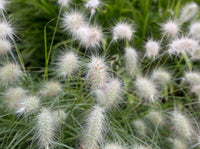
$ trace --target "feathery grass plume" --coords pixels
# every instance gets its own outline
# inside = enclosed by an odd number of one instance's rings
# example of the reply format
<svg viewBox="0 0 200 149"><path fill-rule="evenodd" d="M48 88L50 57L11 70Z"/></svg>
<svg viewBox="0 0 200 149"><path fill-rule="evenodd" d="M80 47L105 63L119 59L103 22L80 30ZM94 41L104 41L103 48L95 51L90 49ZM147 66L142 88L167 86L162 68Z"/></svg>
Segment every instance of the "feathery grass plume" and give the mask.
<svg viewBox="0 0 200 149"><path fill-rule="evenodd" d="M67 7L69 4L71 0L58 0L58 4L62 6L63 7Z"/></svg>
<svg viewBox="0 0 200 149"><path fill-rule="evenodd" d="M184 142L179 139L175 138L173 141L173 149L187 149L187 146Z"/></svg>
<svg viewBox="0 0 200 149"><path fill-rule="evenodd" d="M56 120L58 124L64 123L65 119L66 121L67 115L64 110L60 109L58 110L53 112L53 114L56 119L54 120Z"/></svg>
<svg viewBox="0 0 200 149"><path fill-rule="evenodd" d="M104 36L101 28L97 26L95 26L85 25L77 29L75 34L75 38L81 42L81 44L87 48L96 48L100 47L100 45L103 40L103 38Z"/></svg>
<svg viewBox="0 0 200 149"><path fill-rule="evenodd" d="M8 21L4 20L1 20L0 23L0 38L5 38L3 39L8 38L12 39L14 34L14 31L11 25Z"/></svg>
<svg viewBox="0 0 200 149"><path fill-rule="evenodd" d="M145 50L146 50L145 56L149 58L153 58L154 59L159 53L160 47L160 43L151 39L147 41L145 46Z"/></svg>
<svg viewBox="0 0 200 149"><path fill-rule="evenodd" d="M165 23L163 23L161 27L162 27L161 30L163 31L164 35L175 37L178 33L179 31L180 30L177 22L172 20L170 20Z"/></svg>
<svg viewBox="0 0 200 149"><path fill-rule="evenodd" d="M192 60L195 61L199 61L200 59L200 47L198 47L198 48L191 52L190 55Z"/></svg>
<svg viewBox="0 0 200 149"><path fill-rule="evenodd" d="M198 40L200 39L200 22L195 22L191 24L189 28L189 35Z"/></svg>
<svg viewBox="0 0 200 149"><path fill-rule="evenodd" d="M20 102L19 106L16 111L17 114L22 114L27 115L31 114L35 112L39 109L40 103L40 99L36 96L26 96L28 97L23 98L21 104Z"/></svg>
<svg viewBox="0 0 200 149"><path fill-rule="evenodd" d="M192 86L199 85L200 83L200 73L198 72L186 72L183 78L183 81L187 82L190 86Z"/></svg>
<svg viewBox="0 0 200 149"><path fill-rule="evenodd" d="M4 10L5 12L5 7L8 2L5 0L0 0L0 10L2 14L3 12Z"/></svg>
<svg viewBox="0 0 200 149"><path fill-rule="evenodd" d="M126 149L126 147L122 146L117 143L107 143L104 148L105 149Z"/></svg>
<svg viewBox="0 0 200 149"><path fill-rule="evenodd" d="M132 122L132 123L135 128L137 135L141 136L145 136L146 134L147 129L146 125L143 120L139 120L141 119L137 120L136 120Z"/></svg>
<svg viewBox="0 0 200 149"><path fill-rule="evenodd" d="M78 69L79 65L79 59L75 53L71 51L65 51L67 52L63 52L58 58L58 61L56 65L57 65L57 70L58 76L65 78L68 76L70 76Z"/></svg>
<svg viewBox="0 0 200 149"><path fill-rule="evenodd" d="M181 138L190 140L192 136L194 131L193 132L193 127L189 119L179 111L175 110L176 111L173 111L171 118L171 122L172 122L175 133L174 135L177 136L181 137Z"/></svg>
<svg viewBox="0 0 200 149"><path fill-rule="evenodd" d="M100 0L88 0L86 4L85 5L86 8L91 10L91 15L92 17L95 13L96 9L100 6L101 2Z"/></svg>
<svg viewBox="0 0 200 149"><path fill-rule="evenodd" d="M104 108L97 106L96 105L88 117L87 122L87 126L84 132L83 145L85 149L94 149L98 148L98 144L102 142L104 129L104 120L105 122Z"/></svg>
<svg viewBox="0 0 200 149"><path fill-rule="evenodd" d="M113 78L107 83L106 83L104 88L102 89L95 90L95 93L97 102L99 105L104 107L105 108L109 108L116 105L122 98L121 97L122 91L122 87L121 83L118 79L114 78Z"/></svg>
<svg viewBox="0 0 200 149"><path fill-rule="evenodd" d="M183 7L181 12L180 15L181 13L179 20L184 23L184 22L189 21L193 18L198 14L199 6L194 2L190 2L192 3L189 3Z"/></svg>
<svg viewBox="0 0 200 149"><path fill-rule="evenodd" d="M132 38L135 31L133 29L132 25L127 23L128 22L120 22L118 23L114 26L112 31L113 35L113 40L115 41L119 39L122 39L130 41Z"/></svg>
<svg viewBox="0 0 200 149"><path fill-rule="evenodd" d="M198 41L195 40L191 38L186 37L182 37L177 39L176 39L172 41L173 42L169 44L168 54L169 53L171 55L189 54L195 50L199 47Z"/></svg>
<svg viewBox="0 0 200 149"><path fill-rule="evenodd" d="M108 66L106 64L104 59L99 57L92 56L90 61L87 65L88 70L87 74L87 78L89 82L92 86L92 88L96 89L101 88L104 86L105 86L105 84L108 80L109 79L109 75L107 71L108 71Z"/></svg>
<svg viewBox="0 0 200 149"><path fill-rule="evenodd" d="M23 73L19 65L17 64L12 63L8 63L6 64L0 68L0 80L3 85L7 85L13 83L17 81L19 81L19 79L23 77Z"/></svg>
<svg viewBox="0 0 200 149"><path fill-rule="evenodd" d="M63 91L62 88L61 84L57 81L48 81L50 82L46 82L43 87L40 91L41 95L42 95L46 97L52 97L57 95Z"/></svg>
<svg viewBox="0 0 200 149"><path fill-rule="evenodd" d="M140 78L137 78L135 83L136 89L136 93L139 97L144 99L146 102L150 102L154 103L156 101L158 92L156 88L156 86L152 81L148 79L143 77L138 77Z"/></svg>
<svg viewBox="0 0 200 149"><path fill-rule="evenodd" d="M0 39L0 55L5 55L9 53L10 51L11 53L12 46L10 42L8 40L4 39Z"/></svg>
<svg viewBox="0 0 200 149"><path fill-rule="evenodd" d="M15 111L19 106L23 99L25 98L27 91L20 87L12 87L8 88L4 94L4 95L6 99L6 104L8 109L12 111Z"/></svg>
<svg viewBox="0 0 200 149"><path fill-rule="evenodd" d="M150 148L143 145L135 145L134 144L133 149L148 149Z"/></svg>
<svg viewBox="0 0 200 149"><path fill-rule="evenodd" d="M37 122L35 127L36 131L35 135L38 140L39 138L39 143L41 148L49 149L49 146L52 145L55 138L57 125L57 121L53 114L51 110L46 108L42 108L41 112L38 114L37 118Z"/></svg>
<svg viewBox="0 0 200 149"><path fill-rule="evenodd" d="M147 119L150 120L151 123L156 127L159 125L160 126L164 125L164 119L163 114L159 111L158 111L153 110L149 112L146 116Z"/></svg>
<svg viewBox="0 0 200 149"><path fill-rule="evenodd" d="M74 37L77 31L80 27L85 25L85 17L82 12L76 11L78 10L74 10L70 12L65 12L64 16L63 14L62 23L62 29L63 27L64 31L66 31L70 32Z"/></svg>
<svg viewBox="0 0 200 149"><path fill-rule="evenodd" d="M161 68L157 68L159 69L154 70L151 76L151 79L157 83L158 84L164 85L169 83L171 79L171 75L166 71Z"/></svg>
<svg viewBox="0 0 200 149"><path fill-rule="evenodd" d="M192 85L191 92L194 93L199 97L200 97L200 85L194 85L193 87Z"/></svg>
<svg viewBox="0 0 200 149"><path fill-rule="evenodd" d="M124 54L125 62L125 68L127 72L130 76L135 76L138 70L138 56L136 50L130 47L126 47L128 48L125 48L125 56Z"/></svg>

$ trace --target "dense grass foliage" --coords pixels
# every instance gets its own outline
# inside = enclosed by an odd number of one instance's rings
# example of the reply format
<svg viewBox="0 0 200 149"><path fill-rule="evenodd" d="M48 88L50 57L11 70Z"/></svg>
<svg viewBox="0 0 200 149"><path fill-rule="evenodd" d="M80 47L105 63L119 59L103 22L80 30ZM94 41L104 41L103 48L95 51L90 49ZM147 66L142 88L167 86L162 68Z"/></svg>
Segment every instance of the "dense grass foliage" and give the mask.
<svg viewBox="0 0 200 149"><path fill-rule="evenodd" d="M66 114L66 118L58 128L52 148L66 149L75 149L81 147L84 149L82 142L89 114L90 114L97 102L86 77L87 69L87 63L89 63L92 55L104 57L109 73L114 78L118 78L122 84L121 97L120 103L104 112L106 116L104 124L105 126L104 138L105 142L117 142L131 149L138 149L133 147L136 144L142 144L153 149L172 149L174 141L177 135L174 130L172 120L174 108L185 114L194 129L191 140L183 139L182 141L190 148L199 148L198 144L200 140L199 135L200 109L198 97L190 91L191 89L189 85L182 81L184 74L189 71L200 71L199 61L193 61L187 57L181 56L171 56L165 52L173 39L163 37L161 30L162 23L164 23L170 19L176 19L180 16L181 8L191 0L105 0L92 19L90 24L95 24L101 26L106 38L99 49L88 49L83 46L68 33L64 31L61 25L63 15L65 11L78 10L83 11L87 19L90 17L90 12L83 6L86 1L82 0L74 0L68 8L63 8L61 12L56 0L16 0L10 2L6 10L5 16L11 23L15 31L15 38L16 44L13 44L13 53L19 64L22 64L19 55L23 61L27 75L17 83L5 86L1 84L0 107L0 148L9 149L24 149L39 148L38 143L38 139L35 135L36 129L36 122L43 106L54 110L63 109ZM125 48L129 46L135 48L139 56L139 75L149 78L155 69L162 67L170 73L171 77L170 83L163 87L159 88L158 101L153 103L145 102L139 97L136 88L136 77L131 77L126 73L124 60ZM40 108L35 113L28 115L20 115L8 109L5 94L10 86L20 86L29 91L29 95L40 97ZM63 77L58 77L56 70L56 64L60 59L59 55L63 55L67 48L77 54L81 62L80 67L72 76ZM112 42L112 28L120 19L134 25L135 30L134 37L129 42L125 41ZM159 56L154 59L149 59L144 57L145 49L145 43L152 38L157 41L162 40ZM60 82L63 90L58 96L42 96L44 85L48 80L56 80ZM179 37L187 35L189 23L200 20L200 13L192 20L182 24L181 31ZM156 119L156 116L147 115L153 110L158 111L162 113L162 120L158 123L153 124L150 119ZM140 120L144 121L146 130L144 135L140 135L141 131L137 133L143 123L139 123L139 129L137 127L135 121ZM13 58L10 56L0 58L1 67L9 60L14 62ZM200 5L200 0L192 0L195 2ZM20 55L15 50L19 49Z"/></svg>

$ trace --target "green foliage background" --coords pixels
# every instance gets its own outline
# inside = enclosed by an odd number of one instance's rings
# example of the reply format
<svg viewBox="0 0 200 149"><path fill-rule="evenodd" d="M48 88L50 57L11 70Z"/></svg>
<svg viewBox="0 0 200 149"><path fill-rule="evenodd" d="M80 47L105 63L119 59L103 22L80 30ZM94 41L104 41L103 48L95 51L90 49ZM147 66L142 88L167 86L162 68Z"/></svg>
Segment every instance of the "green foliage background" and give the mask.
<svg viewBox="0 0 200 149"><path fill-rule="evenodd" d="M49 50L59 10L56 0L14 0L8 5L7 13L16 31L16 40L26 66L27 70L33 78L25 80L26 87L33 93L37 91L43 80L45 65L45 39L47 42L47 49ZM107 36L107 47L110 40L111 27L118 21L122 19L135 24L136 30L135 38L130 43L141 55L144 50L144 44L146 40L152 37L158 40L161 38L160 29L161 24L169 19L178 17L181 6L191 0L104 0L104 6L98 12L92 22L102 26ZM135 136L135 131L131 124L133 120L143 117L150 109L155 108L142 104L141 101L134 96L133 82L124 74L122 58L123 50L125 46L125 42L120 42L111 46L108 50L107 60L109 64L113 64L113 74L119 77L124 83L125 92L123 97L125 100L120 106L107 113L108 119L107 135L106 139L113 141L117 141L131 145L137 143L151 144L155 149L170 149L171 145L168 139L170 132L170 127L166 126L161 129L151 129L150 123L148 136L143 138ZM91 95L89 90L85 85L81 77L83 73L79 73L69 82L63 80L63 87L67 86L66 93L58 100L50 101L43 98L43 106L50 106L56 109L61 108L65 109L68 114L65 124L60 128L62 133L58 135L58 142L56 142L57 148L78 148L81 137L80 131L83 126L85 116L94 105L95 100ZM187 67L184 61L181 61L177 58L170 58L164 55L161 59L152 62L148 60L142 61L141 69L147 76L151 69L163 65L170 71L174 78L169 88L169 95L160 98L162 102L157 105L158 109L162 109L164 113L168 116L168 112L176 105L194 118L194 123L198 121L200 114L199 106L195 104L196 98L188 94L187 88L182 85L176 85L181 81L174 79L182 76ZM17 148L22 149L37 148L36 141L32 139L34 120L34 116L30 118L25 118L17 117L11 113L8 113L4 107L3 100L0 109L0 148L11 149ZM49 78L53 76L52 69L55 58L59 51L65 47L72 47L76 49L80 48L78 42L73 40L70 35L66 34L60 27L60 23L56 34L52 49L52 53L50 61ZM69 9L81 9L89 17L89 12L85 11L82 6L84 1L74 0ZM200 64L194 62L193 69L198 70ZM81 47L79 55L84 55L85 49ZM103 49L99 49L99 55L103 54ZM45 25L47 34L46 38L44 37ZM193 0L198 4L200 4L200 0ZM83 58L85 62L88 60ZM200 18L197 15L196 19Z"/></svg>

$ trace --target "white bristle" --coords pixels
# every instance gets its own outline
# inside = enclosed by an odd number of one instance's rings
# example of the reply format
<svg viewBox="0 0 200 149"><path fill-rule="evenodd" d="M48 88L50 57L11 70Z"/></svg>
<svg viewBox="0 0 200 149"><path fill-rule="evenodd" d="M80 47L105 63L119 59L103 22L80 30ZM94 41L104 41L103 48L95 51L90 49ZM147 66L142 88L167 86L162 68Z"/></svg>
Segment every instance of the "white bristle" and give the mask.
<svg viewBox="0 0 200 149"><path fill-rule="evenodd" d="M60 83L55 81L49 81L48 83L47 81L44 85L44 86L40 91L41 95L42 95L46 97L52 97L57 95L62 92L62 87Z"/></svg>

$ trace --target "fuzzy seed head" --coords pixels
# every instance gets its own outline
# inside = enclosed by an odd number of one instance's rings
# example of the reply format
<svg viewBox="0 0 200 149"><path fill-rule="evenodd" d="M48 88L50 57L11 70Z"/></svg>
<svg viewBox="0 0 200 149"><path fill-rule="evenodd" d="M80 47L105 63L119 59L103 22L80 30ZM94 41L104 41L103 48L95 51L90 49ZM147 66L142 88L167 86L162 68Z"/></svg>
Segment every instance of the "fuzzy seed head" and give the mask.
<svg viewBox="0 0 200 149"><path fill-rule="evenodd" d="M190 53L191 59L195 61L199 61L200 59L200 47L199 47Z"/></svg>
<svg viewBox="0 0 200 149"><path fill-rule="evenodd" d="M150 40L148 41L147 42L145 46L146 52L146 54L145 55L149 58L154 58L159 54L160 44L156 41Z"/></svg>
<svg viewBox="0 0 200 149"><path fill-rule="evenodd" d="M191 86L199 85L200 83L200 73L196 72L186 72L184 76L184 81L186 82Z"/></svg>
<svg viewBox="0 0 200 149"><path fill-rule="evenodd" d="M58 0L58 4L64 7L66 7L70 4L68 3L72 0Z"/></svg>
<svg viewBox="0 0 200 149"><path fill-rule="evenodd" d="M108 79L108 71L107 73L108 68L103 58L92 56L91 61L90 59L90 63L88 63L88 69L87 78L90 82L90 83L92 86L92 88L99 89L97 88L102 88L104 86Z"/></svg>
<svg viewBox="0 0 200 149"><path fill-rule="evenodd" d="M171 78L170 74L166 71L161 69L161 68L158 69L153 71L151 78L153 80L158 84L164 85L165 84L166 84L170 82Z"/></svg>
<svg viewBox="0 0 200 149"><path fill-rule="evenodd" d="M100 47L100 43L103 41L103 34L101 28L94 26L89 26L85 25L87 26L83 26L79 28L76 32L75 38L76 37L81 43L81 44L87 48L95 48Z"/></svg>
<svg viewBox="0 0 200 149"><path fill-rule="evenodd" d="M6 0L0 0L0 10L3 11L5 10L5 7L7 3Z"/></svg>
<svg viewBox="0 0 200 149"><path fill-rule="evenodd" d="M156 127L159 125L163 125L164 123L164 119L162 113L158 111L153 111L155 110L151 111L147 114L146 118L147 117L149 119L152 124Z"/></svg>
<svg viewBox="0 0 200 149"><path fill-rule="evenodd" d="M58 58L57 67L58 76L65 78L68 76L70 76L77 70L79 66L79 62L78 58L75 53L71 51L72 52L66 52L59 56L61 57Z"/></svg>
<svg viewBox="0 0 200 149"><path fill-rule="evenodd" d="M188 4L184 7L183 7L180 18L180 21L183 22L189 21L193 18L198 14L199 7L196 3L192 2Z"/></svg>
<svg viewBox="0 0 200 149"><path fill-rule="evenodd" d="M6 21L0 21L0 38L8 38L6 37L12 38L12 37L14 33L13 29L10 24Z"/></svg>
<svg viewBox="0 0 200 149"><path fill-rule="evenodd" d="M200 39L200 22L194 22L196 23L192 23L190 26L189 31L189 35L190 35L194 38L198 40Z"/></svg>
<svg viewBox="0 0 200 149"><path fill-rule="evenodd" d="M136 88L136 92L139 97L144 99L147 102L152 102L152 103L156 101L157 97L157 90L155 85L151 80L141 77L139 79L138 77L135 83Z"/></svg>
<svg viewBox="0 0 200 149"><path fill-rule="evenodd" d="M162 30L165 35L172 36L173 37L177 35L179 31L179 27L177 23L178 22L172 21L171 20L163 24L162 25Z"/></svg>
<svg viewBox="0 0 200 149"><path fill-rule="evenodd" d="M98 147L98 143L100 143L101 142L103 137L104 123L105 116L104 115L104 109L98 106L95 106L93 110L90 114L87 121L87 127L85 132L84 133L84 137L83 144L85 148L90 149L96 149Z"/></svg>
<svg viewBox="0 0 200 149"><path fill-rule="evenodd" d="M119 39L122 39L130 41L132 38L134 32L136 32L132 29L132 25L129 24L125 22L119 22L113 29L113 40L115 40L115 41Z"/></svg>
<svg viewBox="0 0 200 149"><path fill-rule="evenodd" d="M73 12L66 13L63 15L62 24L62 29L63 27L65 31L69 31L72 35L75 35L78 29L82 26L84 26L85 22L85 18L83 14L83 13L76 11L71 11Z"/></svg>
<svg viewBox="0 0 200 149"><path fill-rule="evenodd" d="M65 119L66 121L67 115L64 110L61 109L61 110L54 111L53 114L56 119L58 124L63 123L64 123Z"/></svg>
<svg viewBox="0 0 200 149"><path fill-rule="evenodd" d="M5 55L9 53L10 52L11 52L12 47L10 42L9 41L4 39L0 39L0 55Z"/></svg>
<svg viewBox="0 0 200 149"><path fill-rule="evenodd" d="M57 124L56 122L57 122L51 110L46 108L43 108L37 117L36 131L36 135L39 140L40 146L44 148L49 148L50 145L53 144L53 143L55 136Z"/></svg>
<svg viewBox="0 0 200 149"><path fill-rule="evenodd" d="M6 85L14 82L19 81L19 79L23 77L23 73L22 70L21 70L19 65L12 63L8 63L6 64L0 68L0 80L2 83L2 84Z"/></svg>
<svg viewBox="0 0 200 149"><path fill-rule="evenodd" d="M146 126L144 122L145 121L139 120L135 120L134 122L133 120L133 125L135 128L137 135L141 136L145 136L146 134L147 127Z"/></svg>
<svg viewBox="0 0 200 149"><path fill-rule="evenodd" d="M199 47L198 41L195 40L190 38L184 37L177 39L172 42L169 46L169 48L168 52L171 56L171 54L173 55L186 54L190 53L189 54L195 50Z"/></svg>
<svg viewBox="0 0 200 149"><path fill-rule="evenodd" d="M86 6L86 8L90 9L94 9L98 8L101 3L100 0L88 0L85 6Z"/></svg>
<svg viewBox="0 0 200 149"><path fill-rule="evenodd" d="M174 139L173 144L173 149L187 149L187 145L182 141L179 139Z"/></svg>
<svg viewBox="0 0 200 149"><path fill-rule="evenodd" d="M34 96L27 96L29 97L25 97L20 104L16 112L18 114L23 114L28 115L33 113L37 111L40 105L40 103L39 105L40 101L38 97Z"/></svg>
<svg viewBox="0 0 200 149"><path fill-rule="evenodd" d="M187 117L180 112L178 111L174 111L172 114L171 120L173 124L173 127L176 133L175 135L177 135L185 139L189 139L188 140L192 137L193 133L193 129L192 125Z"/></svg>
<svg viewBox="0 0 200 149"><path fill-rule="evenodd" d="M25 98L27 91L20 87L12 87L8 89L7 89L4 95L6 99L6 104L9 110L14 111L18 108L23 99Z"/></svg>
<svg viewBox="0 0 200 149"><path fill-rule="evenodd" d="M200 85L194 85L193 87L192 85L191 92L194 93L199 97L200 97Z"/></svg>
<svg viewBox="0 0 200 149"><path fill-rule="evenodd" d="M43 88L40 92L43 96L48 97L52 97L57 95L62 92L62 88L60 83L55 81L50 81L46 83L45 84Z"/></svg>
<svg viewBox="0 0 200 149"><path fill-rule="evenodd" d="M106 83L104 88L103 89L99 89L95 90L95 93L97 101L98 104L106 108L110 108L112 106L116 105L121 99L122 90L121 83L118 79L112 79L107 83Z"/></svg>
<svg viewBox="0 0 200 149"><path fill-rule="evenodd" d="M124 149L126 148L116 143L107 143L104 148L105 149Z"/></svg>
<svg viewBox="0 0 200 149"><path fill-rule="evenodd" d="M126 48L125 49L125 56L124 54L125 60L125 68L127 72L130 76L135 76L138 70L138 56L136 50L130 47Z"/></svg>

